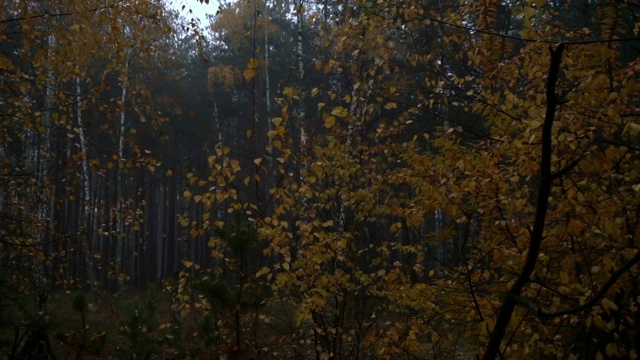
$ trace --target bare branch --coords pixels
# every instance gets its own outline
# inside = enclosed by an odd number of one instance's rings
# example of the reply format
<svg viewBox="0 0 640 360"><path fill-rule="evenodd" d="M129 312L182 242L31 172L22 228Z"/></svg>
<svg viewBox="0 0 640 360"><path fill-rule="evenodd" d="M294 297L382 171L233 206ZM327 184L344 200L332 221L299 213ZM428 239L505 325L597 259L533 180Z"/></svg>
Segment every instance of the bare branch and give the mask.
<svg viewBox="0 0 640 360"><path fill-rule="evenodd" d="M29 16L24 16L0 20L0 24L2 24L19 21L23 21L29 19L33 19L53 17L64 17L78 14L84 12L95 12L106 9L115 8L115 6L122 2L124 0L120 0L115 3L106 5L101 7L94 8L85 10L68 12L52 13L45 13Z"/></svg>
<svg viewBox="0 0 640 360"><path fill-rule="evenodd" d="M573 308L556 311L548 311L542 308L531 299L517 295L512 296L514 302L528 309L537 317L543 320L555 317L577 313L588 309L594 306L603 299L609 290L618 280L618 279L635 265L640 262L640 250L629 261L617 270L613 272L611 276L598 292L588 301L581 305Z"/></svg>
<svg viewBox="0 0 640 360"><path fill-rule="evenodd" d="M424 16L424 18L430 21L447 26L493 37L498 37L500 38L526 42L535 42L549 44L557 44L561 41L554 39L531 38L515 36L477 28L453 23L429 16ZM576 45L599 44L610 43L627 42L631 42L640 40L640 37L632 37L628 38L593 39L590 40L562 41L563 45Z"/></svg>

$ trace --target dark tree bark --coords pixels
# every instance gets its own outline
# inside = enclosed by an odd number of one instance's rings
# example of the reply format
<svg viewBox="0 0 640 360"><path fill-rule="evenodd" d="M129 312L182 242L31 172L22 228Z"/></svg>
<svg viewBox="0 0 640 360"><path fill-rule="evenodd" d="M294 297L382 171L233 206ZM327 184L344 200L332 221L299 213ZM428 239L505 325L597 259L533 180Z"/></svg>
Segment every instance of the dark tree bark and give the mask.
<svg viewBox="0 0 640 360"><path fill-rule="evenodd" d="M527 256L523 267L518 277L505 296L497 316L483 359L488 360L495 359L500 352L500 346L511 318L519 297L523 289L529 282L536 265L542 242L548 208L548 203L554 177L551 170L552 146L552 129L558 104L558 97L555 91L563 52L565 45L561 43L556 46L550 46L549 50L551 55L550 66L546 86L546 111L542 131L540 169L540 180L534 222L531 232Z"/></svg>

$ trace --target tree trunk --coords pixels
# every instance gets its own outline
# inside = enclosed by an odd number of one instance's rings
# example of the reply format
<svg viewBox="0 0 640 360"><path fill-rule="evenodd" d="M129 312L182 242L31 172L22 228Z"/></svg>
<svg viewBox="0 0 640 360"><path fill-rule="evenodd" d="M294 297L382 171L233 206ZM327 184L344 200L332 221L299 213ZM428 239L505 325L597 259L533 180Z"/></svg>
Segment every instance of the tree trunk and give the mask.
<svg viewBox="0 0 640 360"><path fill-rule="evenodd" d="M294 0L297 17L297 51L298 73L301 83L304 79L304 55L303 42L304 20L303 0ZM306 115L303 108L299 113L299 118L300 124L299 135L300 137L299 142L301 150L306 145L307 137L305 127L306 123L304 119Z"/></svg>
<svg viewBox="0 0 640 360"><path fill-rule="evenodd" d="M525 262L519 275L505 296L502 303L483 358L485 360L494 360L501 351L500 347L516 305L516 299L528 283L537 263L544 232L549 199L553 178L551 170L552 148L552 129L558 103L558 98L555 91L556 84L558 80L559 70L565 45L561 43L556 47L550 47L551 56L549 73L547 78L546 91L547 101L541 141L542 147L540 165L540 181L534 221L530 236L529 245Z"/></svg>
<svg viewBox="0 0 640 360"><path fill-rule="evenodd" d="M123 296L125 288L123 268L124 229L125 204L123 186L124 188L124 140L126 125L125 104L128 88L128 74L129 62L131 54L131 50L127 50L125 57L125 67L121 79L121 83L120 116L118 148L118 163L116 167L116 237L115 264L117 280L117 289L120 295Z"/></svg>
<svg viewBox="0 0 640 360"><path fill-rule="evenodd" d="M76 77L76 116L78 124L80 142L82 174L83 192L83 202L81 220L84 236L82 236L82 251L84 255L84 260L86 268L86 275L91 291L96 292L97 283L93 263L93 236L95 228L92 227L92 214L94 210L93 200L91 196L90 176L88 162L87 140L85 132L85 128L83 123L81 101L81 81L79 77Z"/></svg>

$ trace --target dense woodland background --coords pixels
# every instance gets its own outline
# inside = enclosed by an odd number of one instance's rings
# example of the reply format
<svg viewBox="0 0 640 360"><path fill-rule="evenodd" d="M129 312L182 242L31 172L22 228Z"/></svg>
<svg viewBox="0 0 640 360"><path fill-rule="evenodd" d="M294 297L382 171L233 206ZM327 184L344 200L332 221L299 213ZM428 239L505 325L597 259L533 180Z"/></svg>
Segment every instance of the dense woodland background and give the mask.
<svg viewBox="0 0 640 360"><path fill-rule="evenodd" d="M177 12L161 0L18 0L0 2L0 357L15 359L97 358L342 359L464 359L481 358L637 359L640 333L640 2L617 0L502 1L352 0L246 0L220 3L208 23L200 23L189 13L190 0Z"/></svg>

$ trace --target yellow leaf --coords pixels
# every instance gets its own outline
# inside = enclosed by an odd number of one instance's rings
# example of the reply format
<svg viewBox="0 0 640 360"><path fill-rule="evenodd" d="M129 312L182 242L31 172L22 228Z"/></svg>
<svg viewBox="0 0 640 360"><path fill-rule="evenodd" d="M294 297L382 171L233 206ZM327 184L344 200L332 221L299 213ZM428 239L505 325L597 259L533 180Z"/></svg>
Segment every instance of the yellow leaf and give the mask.
<svg viewBox="0 0 640 360"><path fill-rule="evenodd" d="M261 164L262 160L262 158L257 158L253 160L254 163L259 166Z"/></svg>
<svg viewBox="0 0 640 360"><path fill-rule="evenodd" d="M243 77L244 77L246 81L250 81L256 75L256 71L253 69L245 69L243 72Z"/></svg>
<svg viewBox="0 0 640 360"><path fill-rule="evenodd" d="M289 263L287 262L283 262L285 263L282 263L281 267L282 265L282 267L285 271L289 271L290 267Z"/></svg>
<svg viewBox="0 0 640 360"><path fill-rule="evenodd" d="M618 309L617 305L614 302L607 298L604 298L602 301L602 305L604 309L610 309L614 311L617 311Z"/></svg>
<svg viewBox="0 0 640 360"><path fill-rule="evenodd" d="M634 137L638 136L639 133L640 135L640 126L639 124L631 123L627 123L627 124L624 129L622 134L624 135L627 134L632 137Z"/></svg>
<svg viewBox="0 0 640 360"><path fill-rule="evenodd" d="M259 60L255 58L251 58L248 63L247 67L250 69L255 69L259 64Z"/></svg>
<svg viewBox="0 0 640 360"><path fill-rule="evenodd" d="M335 116L329 116L325 118L324 126L327 128L330 128L335 125L336 120Z"/></svg>
<svg viewBox="0 0 640 360"><path fill-rule="evenodd" d="M526 25L530 25L531 16L532 18L535 14L535 9L529 6L525 6L524 11L525 26Z"/></svg>
<svg viewBox="0 0 640 360"><path fill-rule="evenodd" d="M187 268L192 266L193 264L194 263L188 260L184 260L183 263L184 266L187 267Z"/></svg>
<svg viewBox="0 0 640 360"><path fill-rule="evenodd" d="M186 190L183 194L186 199L187 199L191 198L192 194L190 191Z"/></svg>
<svg viewBox="0 0 640 360"><path fill-rule="evenodd" d="M231 161L231 167L234 172L236 172L240 171L240 164L238 160L234 159L232 160Z"/></svg>
<svg viewBox="0 0 640 360"><path fill-rule="evenodd" d="M595 316L593 319L593 323L598 329L603 330L608 330L609 328L608 323L605 321L599 316Z"/></svg>
<svg viewBox="0 0 640 360"><path fill-rule="evenodd" d="M187 177L189 180L189 184L194 184L196 182L197 178L194 173L187 173Z"/></svg>
<svg viewBox="0 0 640 360"><path fill-rule="evenodd" d="M263 275L270 273L270 269L267 267L263 267L256 273L255 277L257 278Z"/></svg>
<svg viewBox="0 0 640 360"><path fill-rule="evenodd" d="M284 95L290 100L292 98L294 90L292 87L285 87L283 90L283 95Z"/></svg>
<svg viewBox="0 0 640 360"><path fill-rule="evenodd" d="M391 102L386 104L385 104L384 108L388 110L397 108L397 104L393 102Z"/></svg>
<svg viewBox="0 0 640 360"><path fill-rule="evenodd" d="M565 285L569 283L569 277L567 273L563 271L561 271L560 274L560 279L561 283Z"/></svg>
<svg viewBox="0 0 640 360"><path fill-rule="evenodd" d="M331 112L331 114L340 117L346 117L348 114L348 110L344 108L341 106L336 106Z"/></svg>

